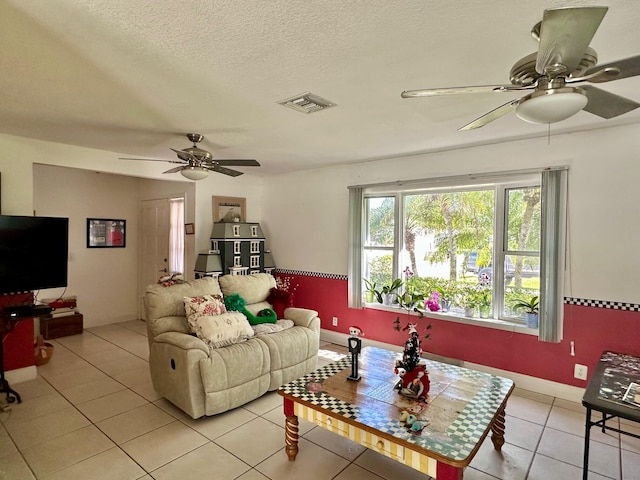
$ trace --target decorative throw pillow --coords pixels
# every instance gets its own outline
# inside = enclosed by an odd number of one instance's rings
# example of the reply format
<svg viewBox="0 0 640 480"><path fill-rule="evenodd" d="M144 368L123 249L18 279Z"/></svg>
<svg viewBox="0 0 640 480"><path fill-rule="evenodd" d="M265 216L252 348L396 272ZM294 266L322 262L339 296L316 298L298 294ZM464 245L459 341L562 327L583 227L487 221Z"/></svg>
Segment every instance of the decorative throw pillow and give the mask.
<svg viewBox="0 0 640 480"><path fill-rule="evenodd" d="M198 317L194 322L196 335L212 348L218 348L234 344L243 342L254 336L254 332L245 316L239 312L226 312L218 315L203 315Z"/></svg>
<svg viewBox="0 0 640 480"><path fill-rule="evenodd" d="M204 296L192 297L183 297L185 308L185 313L189 324L193 333L196 333L195 326L195 321L201 316L205 315L207 316L218 315L226 312L224 301L221 295L202 295Z"/></svg>
<svg viewBox="0 0 640 480"><path fill-rule="evenodd" d="M273 306L273 309L276 313L278 319L284 319L284 310L289 307L293 307L293 298L291 293L274 287L269 290L269 295L266 300Z"/></svg>

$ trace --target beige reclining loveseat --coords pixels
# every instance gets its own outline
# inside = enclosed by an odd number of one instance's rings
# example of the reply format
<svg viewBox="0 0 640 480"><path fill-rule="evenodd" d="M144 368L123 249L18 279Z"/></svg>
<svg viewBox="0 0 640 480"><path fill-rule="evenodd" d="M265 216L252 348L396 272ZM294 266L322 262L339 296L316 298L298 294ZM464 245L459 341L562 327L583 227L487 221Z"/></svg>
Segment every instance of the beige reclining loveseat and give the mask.
<svg viewBox="0 0 640 480"><path fill-rule="evenodd" d="M208 277L166 287L159 284L150 285L146 290L144 301L150 350L149 363L154 389L165 398L195 419L205 415L214 415L242 405L270 391L276 390L279 386L316 369L319 342L320 320L316 311L299 308L286 308L284 318L294 321L293 327L274 333L256 335L245 341L214 349L192 333L185 315L184 297L221 294L225 296L237 293L247 302L246 309L255 314L270 305L266 302L270 288L277 286L274 278L271 274L227 275L217 279Z"/></svg>

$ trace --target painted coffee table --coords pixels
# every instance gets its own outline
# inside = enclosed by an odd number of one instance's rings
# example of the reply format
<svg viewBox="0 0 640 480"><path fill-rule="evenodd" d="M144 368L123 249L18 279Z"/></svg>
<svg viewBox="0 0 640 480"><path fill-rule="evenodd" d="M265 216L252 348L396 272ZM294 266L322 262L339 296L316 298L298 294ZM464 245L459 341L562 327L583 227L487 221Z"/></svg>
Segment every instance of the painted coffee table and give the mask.
<svg viewBox="0 0 640 480"><path fill-rule="evenodd" d="M495 449L500 450L504 442L505 404L514 387L512 380L436 361L424 360L430 380L430 388L426 404L401 397L394 388L400 378L394 372L394 362L401 354L374 347L364 347L359 360L360 382L346 380L351 373L351 358L347 357L332 363L281 387L278 392L284 399L286 453L291 461L295 460L298 450L298 416L440 480L461 480L464 468L470 463L490 430ZM412 431L399 417L404 410L412 414L425 426L420 432Z"/></svg>

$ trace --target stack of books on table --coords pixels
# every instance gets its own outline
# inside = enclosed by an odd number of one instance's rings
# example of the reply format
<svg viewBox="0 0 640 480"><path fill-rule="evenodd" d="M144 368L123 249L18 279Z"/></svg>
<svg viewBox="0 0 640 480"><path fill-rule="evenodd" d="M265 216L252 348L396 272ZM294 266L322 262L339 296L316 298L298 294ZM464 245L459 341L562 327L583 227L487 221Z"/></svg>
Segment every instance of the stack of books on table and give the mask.
<svg viewBox="0 0 640 480"><path fill-rule="evenodd" d="M50 314L40 318L40 331L45 339L49 339L82 333L83 327L83 318L77 308L77 296L69 296L53 299L44 299L41 301L53 309Z"/></svg>

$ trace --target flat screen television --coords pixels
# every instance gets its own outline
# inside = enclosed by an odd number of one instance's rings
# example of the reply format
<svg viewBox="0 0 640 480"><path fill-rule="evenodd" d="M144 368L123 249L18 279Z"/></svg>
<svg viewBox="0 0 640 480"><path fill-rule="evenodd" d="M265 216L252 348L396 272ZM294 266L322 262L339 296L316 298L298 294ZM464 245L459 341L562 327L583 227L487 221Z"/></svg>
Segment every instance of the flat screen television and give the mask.
<svg viewBox="0 0 640 480"><path fill-rule="evenodd" d="M16 216L0 215L0 293L14 293L67 286L68 262L68 218Z"/></svg>

